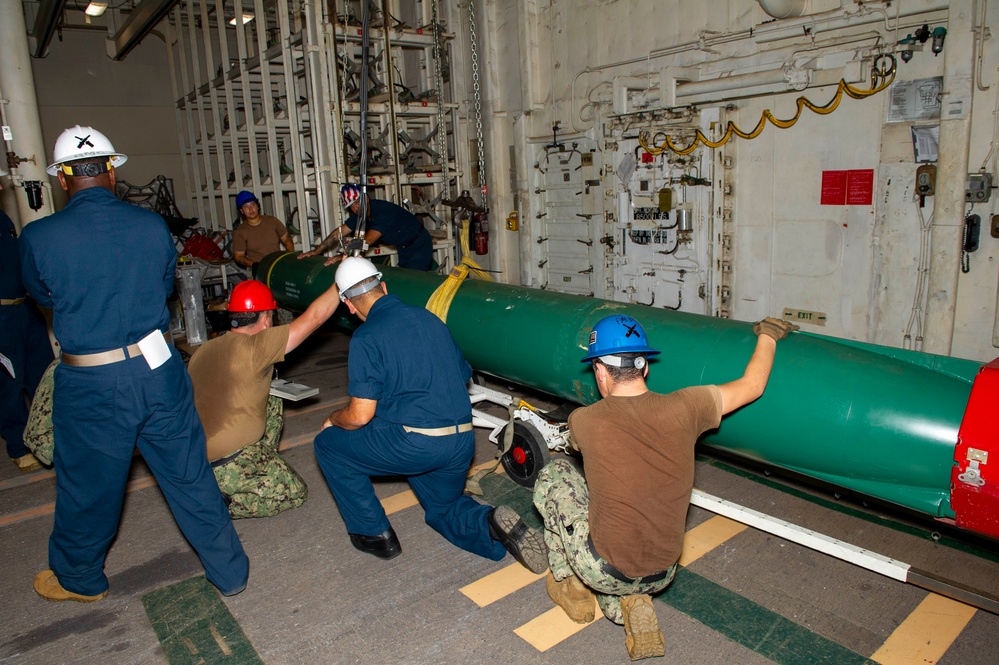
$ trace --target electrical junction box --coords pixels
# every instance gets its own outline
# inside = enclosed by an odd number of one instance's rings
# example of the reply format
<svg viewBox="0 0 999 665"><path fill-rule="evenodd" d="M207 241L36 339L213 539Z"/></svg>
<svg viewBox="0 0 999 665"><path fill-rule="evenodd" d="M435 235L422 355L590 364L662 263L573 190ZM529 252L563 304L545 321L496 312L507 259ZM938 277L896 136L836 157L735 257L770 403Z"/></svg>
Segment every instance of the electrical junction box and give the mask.
<svg viewBox="0 0 999 665"><path fill-rule="evenodd" d="M966 202L977 203L989 201L991 195L992 183L992 174L988 173L972 173L968 175L966 186Z"/></svg>

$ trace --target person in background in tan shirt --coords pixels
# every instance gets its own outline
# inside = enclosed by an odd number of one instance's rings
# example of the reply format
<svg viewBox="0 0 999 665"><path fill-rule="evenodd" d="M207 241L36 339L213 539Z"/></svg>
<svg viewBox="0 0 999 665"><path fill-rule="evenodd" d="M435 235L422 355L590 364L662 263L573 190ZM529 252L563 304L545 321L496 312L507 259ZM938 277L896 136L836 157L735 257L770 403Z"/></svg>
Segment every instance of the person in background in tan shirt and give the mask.
<svg viewBox="0 0 999 665"><path fill-rule="evenodd" d="M535 486L534 504L545 519L545 537L549 550L550 569L545 583L549 596L577 623L594 621L594 600L608 619L626 628L626 646L632 660L665 655L664 640L650 595L660 592L672 581L681 551L687 511L694 480L694 446L700 434L719 425L722 417L762 396L773 365L777 342L798 326L769 317L754 325L757 343L741 378L721 385L694 386L665 395L647 389L648 358L661 353L651 347L639 321L624 315L612 315L598 321L590 333L588 352L581 362L591 362L602 401L573 411L568 421L575 447L582 454L586 479L567 458L557 458L541 470Z"/></svg>
<svg viewBox="0 0 999 665"><path fill-rule="evenodd" d="M233 234L233 258L238 265L252 269L255 273L256 264L265 256L278 250L279 246L283 246L287 251L294 251L294 244L284 224L275 217L261 214L260 204L254 193L243 190L236 196L236 206L243 221Z"/></svg>
<svg viewBox="0 0 999 665"><path fill-rule="evenodd" d="M303 480L277 453L283 419L280 398L268 398L274 364L284 360L286 354L296 348L334 313L340 301L334 285L315 300L303 314L286 325L274 326L273 315L277 305L271 290L260 281L250 280L236 284L229 302L231 332L204 343L193 355L188 366L194 388L194 401L207 437L207 456L233 518L270 516L302 504L307 499L307 488Z"/></svg>

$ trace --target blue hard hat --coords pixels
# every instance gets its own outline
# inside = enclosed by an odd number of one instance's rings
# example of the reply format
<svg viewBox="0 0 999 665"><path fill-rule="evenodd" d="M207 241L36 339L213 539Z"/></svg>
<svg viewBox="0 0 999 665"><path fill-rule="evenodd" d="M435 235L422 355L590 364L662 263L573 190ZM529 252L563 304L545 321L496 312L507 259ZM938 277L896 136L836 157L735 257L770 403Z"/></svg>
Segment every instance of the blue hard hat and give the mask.
<svg viewBox="0 0 999 665"><path fill-rule="evenodd" d="M240 208L247 203L252 202L259 202L257 198L253 193L249 191L243 190L238 193L236 197L236 204L237 208Z"/></svg>
<svg viewBox="0 0 999 665"><path fill-rule="evenodd" d="M632 317L624 315L611 315L603 318L595 324L589 335L588 353L580 362L589 362L601 356L625 353L637 353L652 356L662 353L649 346L646 334L640 323Z"/></svg>

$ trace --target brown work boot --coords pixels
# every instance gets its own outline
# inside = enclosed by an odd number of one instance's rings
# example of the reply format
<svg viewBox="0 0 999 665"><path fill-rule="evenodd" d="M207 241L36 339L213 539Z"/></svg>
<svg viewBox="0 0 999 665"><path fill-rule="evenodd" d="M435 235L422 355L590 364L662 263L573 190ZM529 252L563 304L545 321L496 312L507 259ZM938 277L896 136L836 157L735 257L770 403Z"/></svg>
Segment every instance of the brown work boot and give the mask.
<svg viewBox="0 0 999 665"><path fill-rule="evenodd" d="M626 634L626 645L631 661L654 657L661 657L665 655L664 636L660 630L655 610L649 594L623 596L620 601Z"/></svg>
<svg viewBox="0 0 999 665"><path fill-rule="evenodd" d="M28 452L28 454L18 458L12 458L13 463L21 472L26 473L32 472L41 469L42 466L38 459L32 454Z"/></svg>
<svg viewBox="0 0 999 665"><path fill-rule="evenodd" d="M33 586L37 594L43 598L50 601L62 601L71 600L86 603L94 602L102 599L109 594L109 589L100 594L89 596L78 594L64 589L60 583L52 570L44 570L35 575Z"/></svg>
<svg viewBox="0 0 999 665"><path fill-rule="evenodd" d="M555 579L553 573L549 570L546 580L546 589L549 596L555 603L561 607L574 622L584 624L592 622L595 617L595 595L577 576L571 575L560 582Z"/></svg>

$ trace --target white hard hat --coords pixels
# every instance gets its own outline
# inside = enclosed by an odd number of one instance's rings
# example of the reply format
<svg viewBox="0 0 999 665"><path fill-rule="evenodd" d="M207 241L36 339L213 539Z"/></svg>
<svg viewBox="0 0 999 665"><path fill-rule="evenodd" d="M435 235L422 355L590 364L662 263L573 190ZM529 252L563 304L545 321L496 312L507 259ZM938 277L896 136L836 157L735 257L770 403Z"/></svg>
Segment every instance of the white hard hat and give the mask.
<svg viewBox="0 0 999 665"><path fill-rule="evenodd" d="M375 281L357 288L353 288L370 277L376 277L380 280L382 275L370 260L358 257L348 257L343 259L335 274L335 281L339 289L341 301L359 296L377 287L380 281Z"/></svg>
<svg viewBox="0 0 999 665"><path fill-rule="evenodd" d="M77 126L64 130L56 141L54 149L54 161L47 169L47 173L53 176L57 175L59 166L67 162L95 157L110 156L111 166L117 167L125 163L127 156L116 151L111 143L104 134L90 127Z"/></svg>

